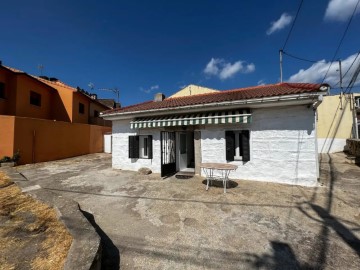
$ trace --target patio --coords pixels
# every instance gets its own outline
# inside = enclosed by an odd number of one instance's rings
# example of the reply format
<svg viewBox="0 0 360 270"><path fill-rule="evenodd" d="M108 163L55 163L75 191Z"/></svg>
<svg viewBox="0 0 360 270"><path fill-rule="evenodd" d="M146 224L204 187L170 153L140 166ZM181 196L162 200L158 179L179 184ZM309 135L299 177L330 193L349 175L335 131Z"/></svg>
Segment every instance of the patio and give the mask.
<svg viewBox="0 0 360 270"><path fill-rule="evenodd" d="M360 217L358 196L360 189L360 168L355 165L343 163L343 156L335 156L321 163L323 170L321 182L326 186L313 188L241 180L233 182L224 195L222 186L212 187L206 192L206 182L203 178L179 179L172 177L163 179L158 174L142 175L129 171L115 170L111 168L111 156L106 154L95 154L59 161L17 167L29 180L62 196L78 201L85 214L93 223L104 242L104 266L108 269L160 269L293 269L307 268L344 269L360 269Z"/></svg>

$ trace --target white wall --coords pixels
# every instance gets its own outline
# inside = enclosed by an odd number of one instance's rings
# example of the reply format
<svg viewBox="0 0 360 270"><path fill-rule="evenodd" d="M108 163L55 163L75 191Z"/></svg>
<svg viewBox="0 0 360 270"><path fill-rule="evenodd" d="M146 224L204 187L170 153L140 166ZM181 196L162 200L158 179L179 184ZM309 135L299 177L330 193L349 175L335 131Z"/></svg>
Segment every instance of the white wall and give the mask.
<svg viewBox="0 0 360 270"><path fill-rule="evenodd" d="M251 154L249 162L236 161L230 162L239 166L236 172L230 173L230 178L285 183L312 186L317 184L317 156L315 144L314 113L312 109L305 106L294 106L290 107L259 109L253 110L252 123L248 124L204 126L201 131L201 140L202 162L216 162L227 163L225 156L225 130L250 129L250 148ZM141 167L147 167L156 173L160 173L161 169L160 162L160 131L155 129L146 129L140 130L140 135L153 135L153 159L128 159L128 135L136 135L136 130L130 129L130 121L113 121L113 167L118 169L137 170Z"/></svg>
<svg viewBox="0 0 360 270"><path fill-rule="evenodd" d="M313 111L305 106L295 106L297 107L284 108L258 109L253 111L252 124L233 125L223 126L221 130L214 126L207 126L205 130L201 129L201 136L202 162L215 162L226 163L225 150L225 130L250 129L250 162L234 161L229 163L239 166L236 172L230 173L230 178L237 179L244 179L274 182L312 186L317 184L317 170L316 168L317 156L315 145L314 116Z"/></svg>
<svg viewBox="0 0 360 270"><path fill-rule="evenodd" d="M112 130L113 134L112 164L113 168L127 170L137 170L142 167L146 167L151 169L155 173L160 173L161 169L160 162L161 162L160 155L160 132L155 129L148 129L140 130L139 134L136 133L136 130L130 128L130 121L124 120L120 121L113 121ZM131 135L153 135L153 159L129 159L128 149L129 147L129 141L128 137Z"/></svg>
<svg viewBox="0 0 360 270"><path fill-rule="evenodd" d="M321 153L330 153L343 152L346 145L346 139L338 138L318 138L318 152Z"/></svg>
<svg viewBox="0 0 360 270"><path fill-rule="evenodd" d="M104 137L104 152L107 153L111 153L112 151L112 135L110 134L105 134Z"/></svg>

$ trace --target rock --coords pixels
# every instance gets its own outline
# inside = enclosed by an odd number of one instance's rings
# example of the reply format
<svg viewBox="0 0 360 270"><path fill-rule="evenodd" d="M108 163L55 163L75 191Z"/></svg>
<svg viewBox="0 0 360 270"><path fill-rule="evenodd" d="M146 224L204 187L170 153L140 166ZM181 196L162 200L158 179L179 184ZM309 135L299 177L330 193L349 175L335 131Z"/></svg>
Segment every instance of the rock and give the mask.
<svg viewBox="0 0 360 270"><path fill-rule="evenodd" d="M148 175L152 173L151 169L144 167L143 167L139 169L138 172L139 174L144 175Z"/></svg>

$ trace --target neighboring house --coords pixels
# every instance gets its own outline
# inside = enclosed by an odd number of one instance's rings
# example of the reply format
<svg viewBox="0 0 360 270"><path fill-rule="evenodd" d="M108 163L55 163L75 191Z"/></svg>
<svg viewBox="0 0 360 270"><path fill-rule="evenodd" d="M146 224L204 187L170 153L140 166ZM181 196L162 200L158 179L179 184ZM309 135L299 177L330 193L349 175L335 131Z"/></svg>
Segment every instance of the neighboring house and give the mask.
<svg viewBox="0 0 360 270"><path fill-rule="evenodd" d="M162 94L157 94L154 100L102 113L102 118L113 121L112 161L113 167L118 169L137 170L142 167L148 167L154 172L163 175L183 171L201 174L200 163L209 162L229 163L238 165L237 171L230 174L232 178L265 181L312 186L316 184L319 173L315 123L316 108L321 101L320 96L327 93L329 85L294 83L275 84L164 99Z"/></svg>
<svg viewBox="0 0 360 270"><path fill-rule="evenodd" d="M55 78L49 78L44 76L38 77L34 76L32 77L51 87L56 89L61 98L62 104L65 108L69 121L73 123L79 123L99 125L107 126L111 126L111 121L105 121L99 117L100 112L107 110L112 109L112 107L108 106L93 98L94 95L87 93L79 88L75 88L68 85Z"/></svg>
<svg viewBox="0 0 360 270"><path fill-rule="evenodd" d="M116 100L113 99L97 99L97 101L98 101L104 105L112 109L119 108L121 107L121 104L114 101Z"/></svg>
<svg viewBox="0 0 360 270"><path fill-rule="evenodd" d="M183 88L169 97L170 98L178 97L195 95L208 93L219 92L219 90L212 89L196 85L191 84Z"/></svg>
<svg viewBox="0 0 360 270"><path fill-rule="evenodd" d="M111 109L76 89L66 85L54 78L46 79L30 75L22 71L4 66L0 62L0 159L4 156L11 156L19 149L21 158L19 163L23 164L50 160L103 151L103 134L111 131L111 122L105 121L99 117L100 112Z"/></svg>
<svg viewBox="0 0 360 270"><path fill-rule="evenodd" d="M341 95L325 96L322 103L318 108L317 126L318 142L318 149L319 153L331 153L344 151L344 148L346 144L346 139L351 138L358 138L359 130L360 115L359 104L360 94L345 95Z"/></svg>

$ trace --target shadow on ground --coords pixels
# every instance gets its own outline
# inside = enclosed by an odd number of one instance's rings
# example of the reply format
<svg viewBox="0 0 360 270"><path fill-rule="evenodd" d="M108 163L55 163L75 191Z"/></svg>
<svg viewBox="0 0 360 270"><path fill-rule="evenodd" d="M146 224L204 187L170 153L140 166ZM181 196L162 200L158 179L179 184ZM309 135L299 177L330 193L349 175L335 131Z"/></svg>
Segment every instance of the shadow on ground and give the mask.
<svg viewBox="0 0 360 270"><path fill-rule="evenodd" d="M120 261L120 254L118 249L107 235L98 225L95 220L94 216L90 213L83 210L80 210L83 214L92 225L95 229L101 239L102 255L102 269L117 270L119 269Z"/></svg>

